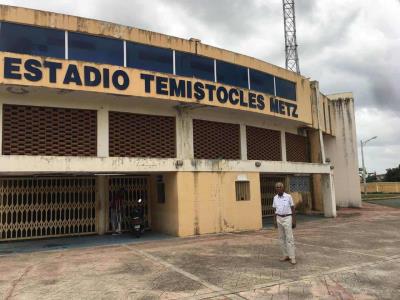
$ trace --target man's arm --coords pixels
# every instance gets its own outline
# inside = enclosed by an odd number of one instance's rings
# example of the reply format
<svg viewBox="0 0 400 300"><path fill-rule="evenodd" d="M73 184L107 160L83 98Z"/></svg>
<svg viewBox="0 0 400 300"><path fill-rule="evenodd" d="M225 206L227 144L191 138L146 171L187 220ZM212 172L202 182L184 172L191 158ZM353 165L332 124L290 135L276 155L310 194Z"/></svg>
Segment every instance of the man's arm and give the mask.
<svg viewBox="0 0 400 300"><path fill-rule="evenodd" d="M293 206L295 205L291 206L292 214L292 228L296 228L296 215L295 206Z"/></svg>

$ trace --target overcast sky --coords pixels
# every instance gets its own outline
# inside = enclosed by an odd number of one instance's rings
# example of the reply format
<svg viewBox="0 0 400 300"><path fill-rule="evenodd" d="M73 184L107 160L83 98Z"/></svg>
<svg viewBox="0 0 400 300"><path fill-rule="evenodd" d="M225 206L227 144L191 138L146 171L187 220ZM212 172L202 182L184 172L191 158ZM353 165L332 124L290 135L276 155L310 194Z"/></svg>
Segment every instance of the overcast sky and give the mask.
<svg viewBox="0 0 400 300"><path fill-rule="evenodd" d="M324 94L352 91L355 96L357 135L358 140L378 136L376 140L371 141L365 149L365 161L369 172L384 173L386 168L397 167L400 163L400 0L296 0L297 38L299 46L300 68L303 75L319 81L321 90ZM13 0L0 0L0 3L51 11L107 21L154 31L183 38L197 37L204 43L252 56L283 67L285 62L282 5L282 0L94 0Z"/></svg>

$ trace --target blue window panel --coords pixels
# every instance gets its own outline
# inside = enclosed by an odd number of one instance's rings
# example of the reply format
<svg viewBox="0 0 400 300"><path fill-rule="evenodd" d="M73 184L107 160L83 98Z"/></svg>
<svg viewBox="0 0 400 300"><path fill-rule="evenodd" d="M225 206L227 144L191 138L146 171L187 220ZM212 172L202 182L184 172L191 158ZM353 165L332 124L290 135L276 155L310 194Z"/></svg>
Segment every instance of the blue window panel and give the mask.
<svg viewBox="0 0 400 300"><path fill-rule="evenodd" d="M173 51L169 49L162 48L140 44L129 42L127 42L127 66L130 67L145 70L167 73L173 73Z"/></svg>
<svg viewBox="0 0 400 300"><path fill-rule="evenodd" d="M274 95L274 78L272 75L258 71L250 69L250 86L252 90L254 90L268 94L273 95Z"/></svg>
<svg viewBox="0 0 400 300"><path fill-rule="evenodd" d="M42 28L3 22L0 25L0 51L34 55L58 58L65 58L65 35L64 31L53 29Z"/></svg>
<svg viewBox="0 0 400 300"><path fill-rule="evenodd" d="M204 57L187 53L176 51L175 55L176 73L178 75L189 77L194 77L211 81L214 81L214 60Z"/></svg>
<svg viewBox="0 0 400 300"><path fill-rule="evenodd" d="M239 87L248 88L248 75L247 68L243 67L233 64L221 61L217 61L217 81L221 83Z"/></svg>
<svg viewBox="0 0 400 300"><path fill-rule="evenodd" d="M276 96L296 101L296 83L283 79L277 77L275 78L276 86Z"/></svg>
<svg viewBox="0 0 400 300"><path fill-rule="evenodd" d="M114 65L123 66L123 60L124 62L123 54L124 56L123 47L123 41L109 38L94 36L78 33L72 32L68 32L68 47L69 59Z"/></svg>

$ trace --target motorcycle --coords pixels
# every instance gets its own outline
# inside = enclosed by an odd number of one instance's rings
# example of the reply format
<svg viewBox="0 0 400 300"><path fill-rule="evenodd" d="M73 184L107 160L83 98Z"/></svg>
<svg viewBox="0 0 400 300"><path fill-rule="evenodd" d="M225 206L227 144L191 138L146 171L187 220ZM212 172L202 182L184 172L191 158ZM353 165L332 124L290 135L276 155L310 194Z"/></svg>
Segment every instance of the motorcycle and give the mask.
<svg viewBox="0 0 400 300"><path fill-rule="evenodd" d="M133 211L132 226L132 230L136 237L139 239L144 228L143 219L143 212L142 199L140 199L136 202L138 202L137 207L136 205Z"/></svg>

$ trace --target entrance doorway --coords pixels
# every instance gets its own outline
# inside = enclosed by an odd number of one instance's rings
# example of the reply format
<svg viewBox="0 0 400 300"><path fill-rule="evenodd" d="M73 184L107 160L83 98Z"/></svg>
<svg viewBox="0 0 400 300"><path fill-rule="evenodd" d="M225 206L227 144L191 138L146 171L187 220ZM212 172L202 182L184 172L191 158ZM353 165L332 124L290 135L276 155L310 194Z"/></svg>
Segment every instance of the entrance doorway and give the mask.
<svg viewBox="0 0 400 300"><path fill-rule="evenodd" d="M89 176L41 176L35 177L0 177L0 241L4 241L78 235L93 234L97 232L96 197L96 182L95 177Z"/></svg>
<svg viewBox="0 0 400 300"><path fill-rule="evenodd" d="M286 187L286 176L273 175L261 174L260 177L261 199L262 212L262 216L263 218L271 216L275 215L274 214L274 210L272 206L273 202L273 198L275 195L275 184L278 182L282 182Z"/></svg>
<svg viewBox="0 0 400 300"><path fill-rule="evenodd" d="M144 207L144 220L145 228L149 226L149 202L149 176L114 176L109 178L109 203L116 196L119 190L124 190L124 198L122 206L122 212L121 231L128 231L130 228L130 223L133 216L133 212L134 208L137 204L138 199L142 199ZM109 217L108 226L108 232L112 231L111 217ZM109 208L109 212L108 216L112 216L111 215L111 208Z"/></svg>

